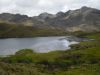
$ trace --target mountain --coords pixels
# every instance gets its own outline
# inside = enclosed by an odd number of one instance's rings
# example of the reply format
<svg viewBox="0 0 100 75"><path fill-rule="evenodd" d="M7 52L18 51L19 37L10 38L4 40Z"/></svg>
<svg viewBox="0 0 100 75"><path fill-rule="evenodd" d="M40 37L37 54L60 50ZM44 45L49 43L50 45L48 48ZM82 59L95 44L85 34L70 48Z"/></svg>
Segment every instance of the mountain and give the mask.
<svg viewBox="0 0 100 75"><path fill-rule="evenodd" d="M38 17L41 19L52 18L57 17L55 15L47 13L48 12L43 12L45 13L41 13Z"/></svg>
<svg viewBox="0 0 100 75"><path fill-rule="evenodd" d="M83 7L79 9L74 10L70 10L66 12L59 12L56 14L50 14L46 12L45 13L41 13L39 16L29 17L26 15L15 14L5 13L0 14L0 23L6 23L20 25L27 26L31 26L35 28L35 27L41 29L46 29L44 28L51 29L56 29L63 30L67 32L74 32L78 31L89 32L100 31L100 10L97 9L84 6L85 7Z"/></svg>
<svg viewBox="0 0 100 75"><path fill-rule="evenodd" d="M99 31L100 29L100 10L99 10L92 8L87 7L83 7L80 9L74 10L70 10L67 12L61 14L61 16L57 16L56 18L50 19L49 18L48 22L50 25L59 26L62 28L63 28L67 31L72 31L70 32L79 31L88 31L86 30L91 31Z"/></svg>

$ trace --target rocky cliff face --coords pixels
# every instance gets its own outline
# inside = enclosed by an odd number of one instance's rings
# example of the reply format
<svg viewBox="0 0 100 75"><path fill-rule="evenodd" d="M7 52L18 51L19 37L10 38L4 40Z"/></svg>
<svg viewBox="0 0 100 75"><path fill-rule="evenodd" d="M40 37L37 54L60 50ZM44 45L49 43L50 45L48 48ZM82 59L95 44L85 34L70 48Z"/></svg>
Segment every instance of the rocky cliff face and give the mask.
<svg viewBox="0 0 100 75"><path fill-rule="evenodd" d="M87 32L100 31L100 10L97 9L84 6L84 7L81 8L76 10L70 10L64 13L65 12L59 12L56 14L55 15L47 13L43 13L38 16L33 17L29 17L25 15L15 14L6 13L0 14L0 22L12 23L20 25L31 26L39 28L49 28L65 30L66 32L70 32L81 31Z"/></svg>

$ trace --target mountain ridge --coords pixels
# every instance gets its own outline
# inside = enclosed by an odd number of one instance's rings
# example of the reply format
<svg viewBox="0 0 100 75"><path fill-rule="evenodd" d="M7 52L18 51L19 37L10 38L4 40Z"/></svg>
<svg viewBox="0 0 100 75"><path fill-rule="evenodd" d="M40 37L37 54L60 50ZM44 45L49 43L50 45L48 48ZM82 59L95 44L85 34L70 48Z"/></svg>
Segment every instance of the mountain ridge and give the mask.
<svg viewBox="0 0 100 75"><path fill-rule="evenodd" d="M46 12L42 13L38 16L29 17L26 15L15 14L5 13L0 14L0 23L5 22L5 23L14 24L18 25L31 26L41 29L41 28L56 29L65 30L67 32L74 32L78 31L89 32L100 31L100 10L93 8L84 6L79 9L74 10L70 10L66 12L59 12L56 14L51 14Z"/></svg>

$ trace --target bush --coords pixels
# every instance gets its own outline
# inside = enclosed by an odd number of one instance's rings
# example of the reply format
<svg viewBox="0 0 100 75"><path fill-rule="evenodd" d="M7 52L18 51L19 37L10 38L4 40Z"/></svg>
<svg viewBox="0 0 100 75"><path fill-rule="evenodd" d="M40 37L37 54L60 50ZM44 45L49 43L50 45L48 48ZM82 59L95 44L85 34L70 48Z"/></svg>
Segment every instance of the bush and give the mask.
<svg viewBox="0 0 100 75"><path fill-rule="evenodd" d="M23 50L19 50L19 51L14 54L16 55L26 55L34 53L33 52L33 50L31 49L21 49Z"/></svg>

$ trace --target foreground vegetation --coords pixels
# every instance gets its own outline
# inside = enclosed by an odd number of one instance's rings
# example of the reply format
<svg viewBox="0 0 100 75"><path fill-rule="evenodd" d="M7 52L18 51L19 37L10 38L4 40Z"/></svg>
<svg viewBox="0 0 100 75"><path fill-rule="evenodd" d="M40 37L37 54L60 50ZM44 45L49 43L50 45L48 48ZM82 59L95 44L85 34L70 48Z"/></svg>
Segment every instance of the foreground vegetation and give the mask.
<svg viewBox="0 0 100 75"><path fill-rule="evenodd" d="M100 37L100 33L98 32L99 33L85 34L82 36L85 37L95 39L95 40L85 42L81 42L80 44L75 45L71 45L72 49L67 51L57 51L46 53L36 53L29 49L24 49L17 52L15 53L17 54L6 57L1 57L0 60L0 75L100 75Z"/></svg>

